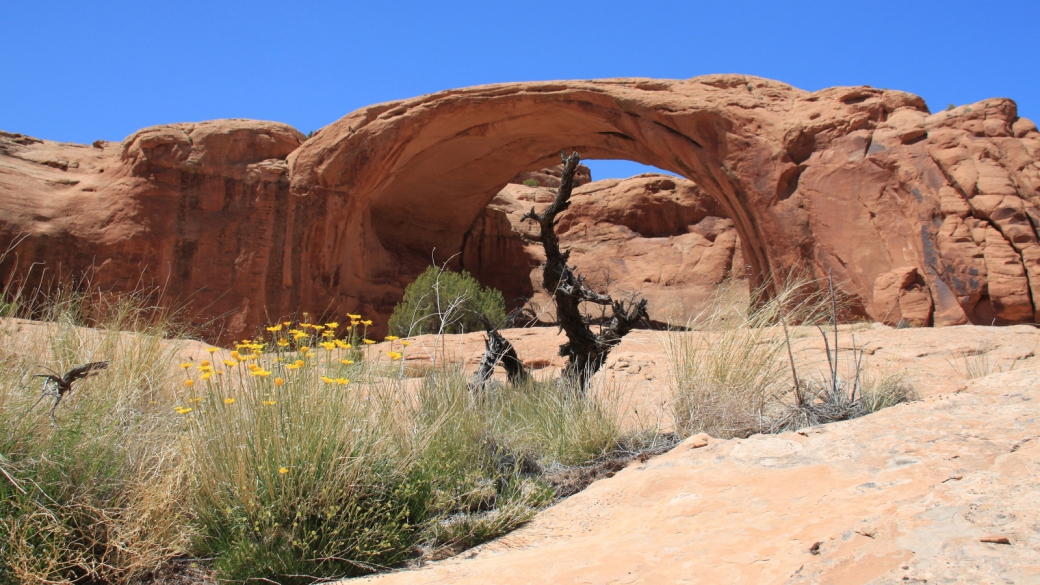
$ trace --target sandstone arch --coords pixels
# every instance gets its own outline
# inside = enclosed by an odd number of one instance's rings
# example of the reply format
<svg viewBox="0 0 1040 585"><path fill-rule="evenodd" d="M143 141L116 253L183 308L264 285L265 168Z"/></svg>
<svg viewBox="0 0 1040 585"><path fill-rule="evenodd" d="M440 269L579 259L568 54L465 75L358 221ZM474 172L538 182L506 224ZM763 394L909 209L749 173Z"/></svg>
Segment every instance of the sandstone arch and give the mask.
<svg viewBox="0 0 1040 585"><path fill-rule="evenodd" d="M374 317L387 316L405 284L429 262L432 248L441 260L460 250L467 225L514 174L555 163L560 149L575 148L587 158L625 158L666 169L691 179L717 199L738 230L752 281L806 267L821 276L831 269L866 313L877 320L938 324L1036 321L1040 286L1040 211L1040 135L1008 99L994 99L930 115L922 99L903 92L851 86L806 92L775 81L736 75L716 75L683 80L626 79L508 84L461 89L363 108L324 128L310 141L284 125L239 120L145 128L118 145L102 145L91 163L81 150L61 156L82 157L81 168L41 160L59 145L10 138L1 154L42 164L0 175L0 231L9 242L17 232L31 235L19 263L60 258L71 271L99 265L121 283L142 266L181 294L211 303L210 312L233 314L233 331L245 332L271 315L298 310L362 311ZM68 182L89 165L104 166L107 174ZM113 203L83 214L88 200Z"/></svg>
<svg viewBox="0 0 1040 585"><path fill-rule="evenodd" d="M834 88L812 93L761 78L719 75L681 81L631 80L515 84L468 88L362 109L331 125L289 157L294 195L341 199L354 209L349 229L380 249L355 281L389 282L400 265L408 270L409 258L427 258L434 246L446 255L457 250L466 225L515 172L550 165L562 148L575 147L588 158L626 158L672 171L691 179L718 199L737 227L753 282L806 267L821 275L831 269L872 318L895 321L905 317L927 325L934 318L941 325L989 319L1011 322L1034 319L1033 301L1022 296L1036 286L1039 275L1030 259L1040 251L1030 218L1037 217L1037 133L1030 122L1018 119L1011 100L992 100L930 117L922 99L907 93L862 87ZM965 236L951 236L960 220L988 213L974 204L979 190L967 188L951 175L952 163L973 162L973 155L993 175L991 204L1008 217L1004 228L994 219L989 273L997 286L985 288L979 251L952 253ZM985 141L993 152L1015 152L1016 162L966 152L971 148L986 151ZM1019 270L1000 266L1017 253ZM980 172L964 170L969 180Z"/></svg>

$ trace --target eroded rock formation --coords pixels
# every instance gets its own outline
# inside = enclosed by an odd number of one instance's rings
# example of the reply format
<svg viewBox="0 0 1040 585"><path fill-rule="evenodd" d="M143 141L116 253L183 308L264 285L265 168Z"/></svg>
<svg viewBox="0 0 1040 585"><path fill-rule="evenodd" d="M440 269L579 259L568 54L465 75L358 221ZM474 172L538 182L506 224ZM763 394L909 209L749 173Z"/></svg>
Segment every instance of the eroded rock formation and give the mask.
<svg viewBox="0 0 1040 585"><path fill-rule="evenodd" d="M1040 134L1009 99L993 99L930 115L922 99L904 92L845 86L809 93L772 80L736 75L715 75L683 80L628 79L508 84L454 90L363 108L322 129L310 140L285 125L264 122L224 121L146 128L121 144L63 145L6 133L0 140L0 245L27 236L4 264L4 279L42 261L51 272L94 272L95 284L117 289L144 280L165 285L170 298L191 298L208 316L229 314L228 335L246 334L267 317L291 311L330 312L361 311L379 320L389 314L407 283L433 260L443 261L460 252L473 221L516 174L555 164L562 149L577 149L585 158L624 158L656 166L688 178L714 199L737 233L751 284L777 281L793 270L809 270L821 277L831 271L864 313L879 321L936 324L1035 322L1040 291L1040 214Z"/></svg>
<svg viewBox="0 0 1040 585"><path fill-rule="evenodd" d="M636 292L648 300L651 319L656 322L680 324L699 309L724 280L745 278L745 270L736 229L715 201L689 180L664 175L646 174L623 180L611 179L588 183L574 190L570 209L563 213L557 230L563 246L571 252L571 262L586 276L590 287L619 299ZM484 283L504 291L511 310L527 301L540 321L549 322L553 317L548 292L541 288L541 268L545 256L537 239L536 227L520 218L534 206L539 211L553 199L552 190L511 183L499 192L466 233L459 263ZM551 185L551 172L538 172Z"/></svg>

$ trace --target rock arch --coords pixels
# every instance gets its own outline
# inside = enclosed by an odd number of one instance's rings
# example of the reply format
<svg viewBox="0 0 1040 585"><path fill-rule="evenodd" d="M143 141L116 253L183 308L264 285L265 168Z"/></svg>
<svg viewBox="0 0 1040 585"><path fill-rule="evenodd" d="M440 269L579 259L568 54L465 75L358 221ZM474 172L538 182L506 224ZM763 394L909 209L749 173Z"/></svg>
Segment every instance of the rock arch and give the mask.
<svg viewBox="0 0 1040 585"><path fill-rule="evenodd" d="M624 158L670 170L692 180L717 199L736 224L753 284L806 268L821 276L832 270L867 314L879 320L933 322L944 325L988 319L1011 322L1034 319L1033 301L1022 299L1040 280L1028 257L1040 250L1032 224L1037 196L1037 133L1030 122L1018 119L1011 100L994 100L930 116L923 100L908 93L862 87L835 88L809 93L775 81L738 75L714 75L679 81L635 79L509 84L455 90L362 109L328 126L289 157L293 195L331 201L346 212L328 221L343 226L341 250L365 257L348 259L354 271L351 284L381 312L382 285L396 290L415 262L427 263L434 247L442 260L459 250L461 236L473 218L514 173L555 164L560 149L575 148L588 158ZM990 235L994 248L1019 257L1019 273L1010 286L1018 292L995 297L986 286L982 248L956 251L965 236L951 236L972 213L975 193L952 176L947 149L968 150L959 143L987 141L994 152L1014 150L1022 160L990 164L1006 215L1015 217Z"/></svg>
<svg viewBox="0 0 1040 585"><path fill-rule="evenodd" d="M169 125L140 130L120 144L66 145L0 132L0 245L26 235L17 255L6 257L4 278L38 262L60 265L65 273L94 270L94 284L117 289L145 279L165 285L170 298L191 298L210 315L230 315L227 335L242 336L267 319L297 311L341 313L359 311L378 319L388 316L406 284L433 259L444 260L460 250L466 228L513 175L557 163L560 150L575 148L587 158L625 158L682 174L717 199L738 230L752 283L781 277L792 270L807 269L821 277L831 270L864 312L876 320L919 324L1036 322L1040 288L1040 135L1031 121L1018 117L1014 101L996 98L930 115L922 99L904 92L845 86L810 93L775 81L739 75L713 75L684 80L625 79L504 84L454 90L363 108L322 129L310 140L284 124L238 120Z"/></svg>

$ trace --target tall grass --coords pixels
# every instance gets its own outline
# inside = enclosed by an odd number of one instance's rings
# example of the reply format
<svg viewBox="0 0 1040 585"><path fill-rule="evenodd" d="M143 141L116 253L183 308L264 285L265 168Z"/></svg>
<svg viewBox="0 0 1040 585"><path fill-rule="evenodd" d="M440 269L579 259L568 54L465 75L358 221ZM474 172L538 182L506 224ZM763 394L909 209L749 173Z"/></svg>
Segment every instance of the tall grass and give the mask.
<svg viewBox="0 0 1040 585"><path fill-rule="evenodd" d="M552 380L533 380L523 387L470 392L463 370L443 362L417 380L404 378L394 363L407 348L397 343L382 357L363 340L365 323L354 315L350 324L272 326L263 338L239 344L234 352L216 348L178 366L175 359L186 343L169 339L182 334L167 315L142 303L143 296L108 297L65 292L32 310L47 322L3 321L3 328L18 339L0 351L0 583L125 583L141 580L178 557L206 558L216 577L233 580L266 579L282 583L302 583L361 574L454 553L514 529L556 498L542 471L584 463L616 448L621 441L621 398L618 389L582 393ZM100 360L111 363L100 375L78 382L50 421L46 402L25 416L41 392L29 377L46 367L61 372L74 365Z"/></svg>
<svg viewBox="0 0 1040 585"><path fill-rule="evenodd" d="M735 283L727 283L718 290L707 307L687 322L686 329L696 333L673 333L667 339L667 351L673 385L671 405L675 431L684 436L700 432L723 438L740 437L761 431L768 407L791 389L789 366L787 362L788 339L779 323L783 320L793 323L816 323L826 314L826 298L813 291L809 281L802 279L793 281L773 296L765 298L765 289L753 291L750 297L743 295Z"/></svg>
<svg viewBox="0 0 1040 585"><path fill-rule="evenodd" d="M804 276L789 280L767 299L764 290L753 291L748 299L728 285L721 288L706 308L686 324L695 333L674 333L666 340L673 386L671 405L675 430L684 437L701 431L722 438L743 437L762 432L778 432L860 416L900 402L916 399L917 395L904 373L875 371L863 364L861 351L855 350L843 358L837 347L837 322L845 304L832 287L821 287ZM807 326L831 322L836 332L832 349L823 330L827 369L825 376L806 375L806 359L796 360L790 339L813 333ZM788 325L801 325L796 331Z"/></svg>
<svg viewBox="0 0 1040 585"><path fill-rule="evenodd" d="M0 464L5 476L0 478L0 581L14 583L95 582L122 583L151 571L166 560L185 551L190 539L191 526L167 520L183 514L187 485L187 469L179 453L174 425L159 411L159 404L174 391L169 364L177 347L162 340L173 331L166 315L134 299L113 300L67 290L34 309L49 319L44 325L6 320L0 326L6 339L0 348ZM113 365L96 377L78 383L62 403L53 425L47 416L50 404L29 411L39 396L39 386L31 376L49 369L61 372L76 364L108 359ZM90 320L97 328L85 329L81 325Z"/></svg>

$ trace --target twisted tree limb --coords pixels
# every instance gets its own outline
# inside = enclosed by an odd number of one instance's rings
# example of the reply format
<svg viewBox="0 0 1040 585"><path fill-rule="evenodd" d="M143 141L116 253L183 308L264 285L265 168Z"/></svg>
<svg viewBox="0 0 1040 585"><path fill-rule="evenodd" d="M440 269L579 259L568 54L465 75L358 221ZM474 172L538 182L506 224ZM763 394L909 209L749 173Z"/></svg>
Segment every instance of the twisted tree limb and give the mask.
<svg viewBox="0 0 1040 585"><path fill-rule="evenodd" d="M585 285L584 277L576 274L573 267L568 266L569 252L561 250L555 228L558 222L557 216L570 206L574 175L581 157L575 152L569 155L563 154L564 170L555 199L540 215L532 208L521 220L535 220L540 226L539 238L546 254L546 261L543 267L543 287L548 291L553 291L558 323L567 336L568 342L560 346L560 356L569 359L564 374L585 390L589 379L604 365L609 353L640 320L647 318L647 300L633 298L626 302L613 300L610 296L597 293ZM613 315L608 327L597 334L593 333L587 316L580 311L583 302L612 306Z"/></svg>
<svg viewBox="0 0 1040 585"><path fill-rule="evenodd" d="M485 340L486 349L472 380L469 385L470 390L480 390L486 387L492 376L496 365L500 364L505 368L509 380L512 385L517 386L526 380L529 376L511 343L502 336L493 325L486 315L479 315L485 326L487 333Z"/></svg>

